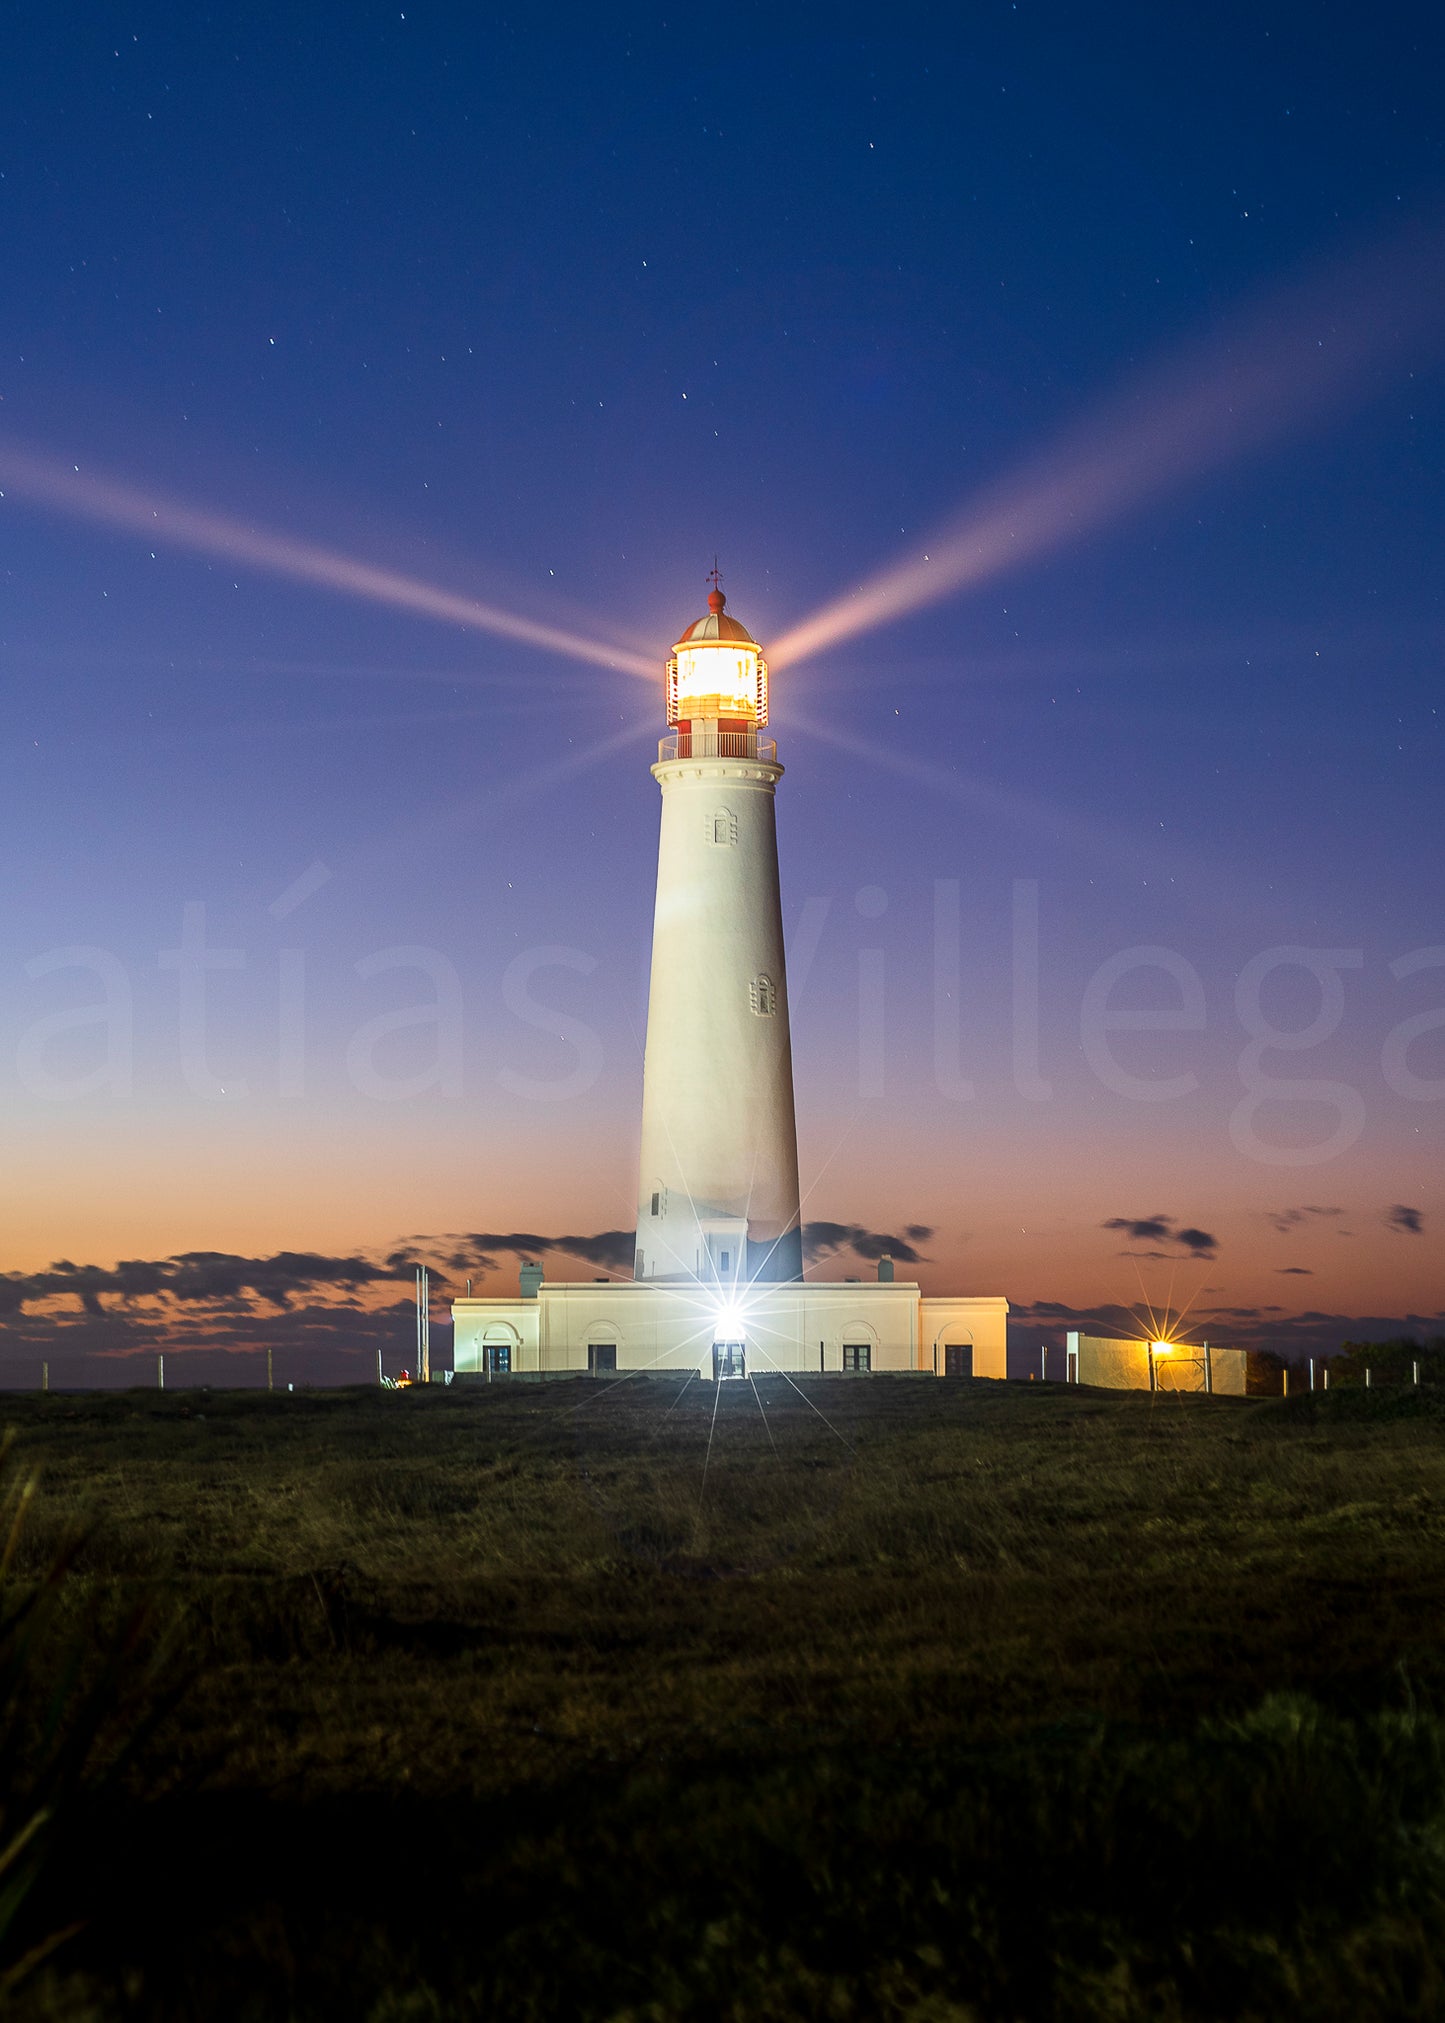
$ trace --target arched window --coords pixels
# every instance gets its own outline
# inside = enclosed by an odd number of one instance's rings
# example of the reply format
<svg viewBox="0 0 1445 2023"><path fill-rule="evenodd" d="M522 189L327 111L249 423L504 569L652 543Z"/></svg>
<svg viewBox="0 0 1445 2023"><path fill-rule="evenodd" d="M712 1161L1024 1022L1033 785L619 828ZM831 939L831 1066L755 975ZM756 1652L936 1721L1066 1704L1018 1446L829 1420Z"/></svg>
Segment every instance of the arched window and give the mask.
<svg viewBox="0 0 1445 2023"><path fill-rule="evenodd" d="M759 1017L773 1017L777 1009L777 988L770 976L763 974L754 978L750 986L750 999L752 1012Z"/></svg>
<svg viewBox="0 0 1445 2023"><path fill-rule="evenodd" d="M840 1366L844 1373L860 1374L869 1373L877 1366L878 1341L875 1329L867 1323L855 1319L845 1323L842 1332Z"/></svg>
<svg viewBox="0 0 1445 2023"><path fill-rule="evenodd" d="M706 835L709 843L719 846L730 846L736 844L738 831L737 816L731 811L725 808L714 811L706 820Z"/></svg>
<svg viewBox="0 0 1445 2023"><path fill-rule="evenodd" d="M587 1329L587 1366L590 1375L614 1374L618 1368L619 1331L614 1324L597 1323Z"/></svg>

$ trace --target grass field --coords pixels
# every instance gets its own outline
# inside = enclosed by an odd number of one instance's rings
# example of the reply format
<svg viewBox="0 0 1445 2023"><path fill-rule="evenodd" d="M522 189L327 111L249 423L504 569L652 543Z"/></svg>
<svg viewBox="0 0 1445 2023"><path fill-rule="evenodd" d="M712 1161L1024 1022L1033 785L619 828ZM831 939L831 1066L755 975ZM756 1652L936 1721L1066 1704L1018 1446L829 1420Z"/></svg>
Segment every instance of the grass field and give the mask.
<svg viewBox="0 0 1445 2023"><path fill-rule="evenodd" d="M130 1394L7 1400L12 1476L40 1470L7 1581L13 1597L49 1576L54 1605L9 1722L13 1781L45 1753L37 1717L65 1663L102 1680L107 1716L87 1769L66 1784L36 1881L4 1940L11 1961L54 1930L81 1927L11 1998L18 2016L689 2018L1427 2018L1445 2004L1445 1393L1377 1388L1276 1402L893 1379L713 1386L641 1379L400 1392ZM123 1761L100 1775L118 1734L132 1737Z"/></svg>

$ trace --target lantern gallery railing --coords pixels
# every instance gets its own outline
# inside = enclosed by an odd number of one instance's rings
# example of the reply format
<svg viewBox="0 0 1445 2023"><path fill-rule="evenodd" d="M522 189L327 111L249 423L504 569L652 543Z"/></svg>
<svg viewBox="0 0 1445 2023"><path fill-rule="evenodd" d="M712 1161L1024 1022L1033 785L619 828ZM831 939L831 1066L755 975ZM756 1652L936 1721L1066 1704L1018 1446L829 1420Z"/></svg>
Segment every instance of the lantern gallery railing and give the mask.
<svg viewBox="0 0 1445 2023"><path fill-rule="evenodd" d="M776 763L776 740L760 736L754 731L732 732L675 731L659 740L658 762L678 759L701 758L757 759L767 763Z"/></svg>

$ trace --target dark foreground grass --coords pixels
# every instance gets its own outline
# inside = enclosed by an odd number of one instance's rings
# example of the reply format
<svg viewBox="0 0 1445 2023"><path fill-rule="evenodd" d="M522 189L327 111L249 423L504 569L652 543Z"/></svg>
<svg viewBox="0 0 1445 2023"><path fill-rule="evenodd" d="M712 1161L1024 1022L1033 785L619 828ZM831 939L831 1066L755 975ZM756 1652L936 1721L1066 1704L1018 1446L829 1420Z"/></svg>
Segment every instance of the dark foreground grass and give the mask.
<svg viewBox="0 0 1445 2023"><path fill-rule="evenodd" d="M18 1456L43 1470L11 1577L41 1579L82 1519L91 1527L63 1582L73 1651L103 1654L142 1604L170 1615L183 1694L112 1785L73 1796L16 1945L84 1921L16 2009L35 2016L410 2017L1427 2018L1445 2007L1445 1397L1380 1390L1287 1401L1202 1400L898 1379L710 1387L640 1379L405 1392L11 1400Z"/></svg>

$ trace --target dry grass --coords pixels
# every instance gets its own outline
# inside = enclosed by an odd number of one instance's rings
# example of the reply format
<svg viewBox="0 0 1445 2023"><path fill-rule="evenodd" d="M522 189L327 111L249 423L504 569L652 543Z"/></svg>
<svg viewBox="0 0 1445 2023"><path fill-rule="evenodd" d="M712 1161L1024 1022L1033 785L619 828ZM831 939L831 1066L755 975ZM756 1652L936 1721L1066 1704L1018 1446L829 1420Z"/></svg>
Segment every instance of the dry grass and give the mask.
<svg viewBox="0 0 1445 2023"><path fill-rule="evenodd" d="M76 1621L102 1623L157 1589L183 1612L191 1687L136 1769L132 1799L96 1826L140 1838L151 1866L147 1893L91 1855L65 1881L92 1919L85 1990L110 2015L121 1962L140 1978L144 2013L185 2013L213 1977L221 2014L329 2014L360 1954L374 1955L370 1992L426 1985L442 2007L372 2013L546 2015L1330 2015L1319 1964L1331 1960L1354 2017L1431 2013L1434 1942L1383 1852L1417 1830L1440 1845L1411 1871L1428 1899L1445 1841L1431 1712L1445 1684L1445 1400L1379 1391L1279 1404L896 1380L712 1387L642 1379L422 1391L12 1400L18 1449L43 1472L25 1543L36 1568L82 1515L93 1527L68 1595ZM1304 1788L1314 1780L1365 1852L1358 1918L1331 1882L1324 1930L1255 1902L1260 1837L1283 1866L1318 1870L1331 1826ZM1165 1934L1153 1875L1111 1909L1084 1878L1154 1868L1171 1838L1249 1876L1240 1901L1197 1877ZM766 1891L783 1846L802 1923L773 1929ZM259 1869L238 1853L261 1800L286 1843ZM1030 1939L1010 1905L1051 1892ZM1236 1779L1249 1818L1207 1796ZM185 1945L166 1942L177 1904L189 1905ZM200 1844L213 1888L186 1872ZM1273 2006L1248 2007L1251 1971Z"/></svg>

